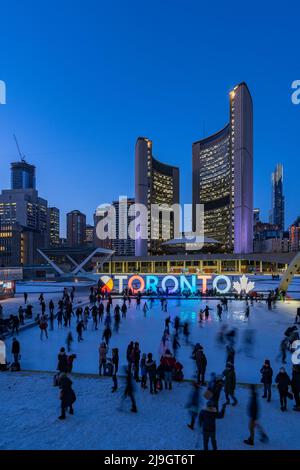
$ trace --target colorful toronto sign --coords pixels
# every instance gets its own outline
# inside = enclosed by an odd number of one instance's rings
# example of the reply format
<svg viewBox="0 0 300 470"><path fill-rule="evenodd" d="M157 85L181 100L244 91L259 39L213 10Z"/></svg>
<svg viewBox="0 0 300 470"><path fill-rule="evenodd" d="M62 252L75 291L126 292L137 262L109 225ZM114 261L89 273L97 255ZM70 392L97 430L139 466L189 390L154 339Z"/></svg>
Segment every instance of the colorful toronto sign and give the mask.
<svg viewBox="0 0 300 470"><path fill-rule="evenodd" d="M200 289L203 294L207 291L208 280L212 280L212 288L216 290L219 294L226 294L233 290L239 294L243 293L247 294L254 289L254 282L252 282L244 275L239 278L239 281L232 282L229 276L223 275L218 275L214 277L210 275L200 274L187 276L185 275L167 275L162 277L155 275L141 275L137 274L130 276L123 274L117 274L113 276L101 275L99 279L99 286L102 291L110 292L114 290L121 294L125 288L131 289L135 295L139 292L150 291L156 292L160 288L164 291L168 290L168 294L173 294L179 290L195 292ZM199 288L199 281L201 284Z"/></svg>

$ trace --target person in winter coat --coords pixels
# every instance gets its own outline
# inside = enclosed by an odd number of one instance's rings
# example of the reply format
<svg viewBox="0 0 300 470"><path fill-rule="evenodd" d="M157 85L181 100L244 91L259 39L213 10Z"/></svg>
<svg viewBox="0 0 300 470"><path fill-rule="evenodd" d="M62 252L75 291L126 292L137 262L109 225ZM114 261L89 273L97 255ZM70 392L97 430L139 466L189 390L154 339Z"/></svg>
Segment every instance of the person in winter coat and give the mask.
<svg viewBox="0 0 300 470"><path fill-rule="evenodd" d="M128 364L129 369L131 370L132 364L132 353L134 349L134 345L133 341L131 341L128 346L127 349L126 356Z"/></svg>
<svg viewBox="0 0 300 470"><path fill-rule="evenodd" d="M40 338L42 341L44 332L47 339L48 339L48 327L47 316L44 314L42 314L39 321L40 333Z"/></svg>
<svg viewBox="0 0 300 470"><path fill-rule="evenodd" d="M142 357L140 362L141 380L141 386L143 389L147 388L147 376L146 359L146 354L144 353L143 352Z"/></svg>
<svg viewBox="0 0 300 470"><path fill-rule="evenodd" d="M14 363L18 363L19 361L20 348L20 344L18 340L14 337L12 343L12 354L14 358Z"/></svg>
<svg viewBox="0 0 300 470"><path fill-rule="evenodd" d="M134 374L134 378L136 382L140 382L139 375L139 368L141 352L139 347L139 343L137 342L134 343L133 356Z"/></svg>
<svg viewBox="0 0 300 470"><path fill-rule="evenodd" d="M131 411L135 413L137 412L136 402L134 394L134 383L133 383L131 371L128 368L127 373L126 380L126 384L124 394L124 399L128 397L130 398L132 406Z"/></svg>
<svg viewBox="0 0 300 470"><path fill-rule="evenodd" d="M250 387L250 396L248 404L248 408L249 426L250 435L248 439L244 440L245 444L252 446L254 445L255 429L257 428L261 435L260 442L267 442L268 438L265 432L262 427L258 421L259 417L259 406L257 394L256 387L253 383Z"/></svg>
<svg viewBox="0 0 300 470"><path fill-rule="evenodd" d="M77 358L76 354L72 354L68 356L67 356L68 372L69 373L71 373L73 369L73 363L76 358Z"/></svg>
<svg viewBox="0 0 300 470"><path fill-rule="evenodd" d="M209 439L211 441L213 450L217 450L216 431L216 420L224 418L226 406L226 404L223 404L221 411L222 412L218 412L213 402L210 399L207 403L206 409L202 409L199 416L199 424L203 431L203 446L204 450L208 450Z"/></svg>
<svg viewBox="0 0 300 470"><path fill-rule="evenodd" d="M150 387L150 393L153 394L157 394L156 379L156 364L154 360L153 359L152 353L149 353L147 357L146 363L145 363L147 371L149 377Z"/></svg>
<svg viewBox="0 0 300 470"><path fill-rule="evenodd" d="M80 320L77 325L76 330L78 334L78 342L84 341L83 340L82 333L84 329L84 324L82 320Z"/></svg>
<svg viewBox="0 0 300 470"><path fill-rule="evenodd" d="M72 348L73 338L72 334L73 333L69 332L66 339L67 351L70 352Z"/></svg>
<svg viewBox="0 0 300 470"><path fill-rule="evenodd" d="M202 347L201 346L196 350L195 354L195 358L197 370L197 381L198 385L204 385L205 383L205 375L207 364L207 360Z"/></svg>
<svg viewBox="0 0 300 470"><path fill-rule="evenodd" d="M99 374L101 377L102 373L102 367L103 369L103 374L104 372L104 368L106 363L108 348L105 343L106 342L102 342L100 345L99 350Z"/></svg>
<svg viewBox="0 0 300 470"><path fill-rule="evenodd" d="M49 314L54 313L54 304L52 298L49 303L49 311L51 313Z"/></svg>
<svg viewBox="0 0 300 470"><path fill-rule="evenodd" d="M291 381L292 391L294 396L295 402L295 406L292 408L296 411L300 411L300 365L298 364L294 364L293 366L292 373L292 377Z"/></svg>
<svg viewBox="0 0 300 470"><path fill-rule="evenodd" d="M175 365L176 361L171 352L167 349L164 355L162 356L161 361L161 365L163 370L164 376L165 389L167 389L171 390L172 388L172 375Z"/></svg>
<svg viewBox="0 0 300 470"><path fill-rule="evenodd" d="M232 404L234 407L237 403L237 400L234 394L236 386L236 376L233 364L227 362L225 370L223 371L224 383L224 388L226 399L226 404L230 404L230 398L231 396L233 402Z"/></svg>
<svg viewBox="0 0 300 470"><path fill-rule="evenodd" d="M69 412L72 416L74 414L73 405L76 400L76 396L75 393L72 388L72 382L67 376L65 373L61 373L63 374L60 374L59 382L59 386L61 390L60 394L61 406L61 414L59 417L60 421L66 419L66 409L69 408Z"/></svg>
<svg viewBox="0 0 300 470"><path fill-rule="evenodd" d="M57 369L58 369L60 373L66 373L68 370L68 364L67 355L64 347L62 347L58 355L58 362Z"/></svg>
<svg viewBox="0 0 300 470"><path fill-rule="evenodd" d="M112 392L116 392L118 389L118 385L117 374L119 366L119 352L118 348L113 348L112 351L112 358L113 370L112 375L113 385Z"/></svg>
<svg viewBox="0 0 300 470"><path fill-rule="evenodd" d="M280 397L280 402L282 412L283 411L287 411L287 403L288 389L291 382L289 377L284 367L281 367L280 370L275 379L275 381L277 384L278 389Z"/></svg>
<svg viewBox="0 0 300 470"><path fill-rule="evenodd" d="M226 359L226 363L230 362L230 363L234 365L235 359L235 351L233 347L234 346L228 345L226 347L226 352L227 356Z"/></svg>
<svg viewBox="0 0 300 470"><path fill-rule="evenodd" d="M223 377L220 375L216 375L214 381L209 384L208 389L209 390L211 391L212 395L210 399L214 402L216 409L219 410L219 401L222 389L224 385Z"/></svg>
<svg viewBox="0 0 300 470"><path fill-rule="evenodd" d="M189 409L191 417L191 421L188 425L188 427L192 430L194 430L194 427L196 419L199 413L199 408L201 403L200 392L200 388L196 381L191 384L193 388L188 402L187 404L187 408Z"/></svg>
<svg viewBox="0 0 300 470"><path fill-rule="evenodd" d="M174 356L175 360L176 359L178 347L179 349L181 346L178 340L176 335L174 335L173 338L172 344Z"/></svg>
<svg viewBox="0 0 300 470"><path fill-rule="evenodd" d="M60 327L62 328L63 312L63 310L59 310L57 314L57 318L58 328Z"/></svg>
<svg viewBox="0 0 300 470"><path fill-rule="evenodd" d="M273 371L270 364L270 360L266 359L263 366L260 371L262 375L261 379L261 383L263 383L264 387L264 393L262 397L262 398L266 398L269 403L271 400L271 389L272 383Z"/></svg>
<svg viewBox="0 0 300 470"><path fill-rule="evenodd" d="M107 346L109 345L109 341L112 335L111 328L108 326L107 326L104 331L103 334L102 339L106 339L105 340Z"/></svg>

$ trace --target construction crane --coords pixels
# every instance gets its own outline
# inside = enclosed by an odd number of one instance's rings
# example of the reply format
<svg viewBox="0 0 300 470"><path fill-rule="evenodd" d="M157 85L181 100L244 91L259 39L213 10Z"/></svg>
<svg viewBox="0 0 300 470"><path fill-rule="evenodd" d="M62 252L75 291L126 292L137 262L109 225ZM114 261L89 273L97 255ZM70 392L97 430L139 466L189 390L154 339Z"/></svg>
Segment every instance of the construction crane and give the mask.
<svg viewBox="0 0 300 470"><path fill-rule="evenodd" d="M14 139L17 147L20 158L23 163L27 162L26 161L25 155L21 153L20 147L19 146L18 141L15 134L13 134Z"/></svg>

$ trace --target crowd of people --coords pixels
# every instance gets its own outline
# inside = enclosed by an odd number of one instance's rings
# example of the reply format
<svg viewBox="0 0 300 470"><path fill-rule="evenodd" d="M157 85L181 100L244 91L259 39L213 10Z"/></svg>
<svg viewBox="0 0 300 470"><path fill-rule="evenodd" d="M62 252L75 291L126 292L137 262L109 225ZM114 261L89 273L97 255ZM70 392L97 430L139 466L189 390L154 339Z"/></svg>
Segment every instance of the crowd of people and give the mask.
<svg viewBox="0 0 300 470"><path fill-rule="evenodd" d="M156 362L154 351L143 351L139 341L131 341L128 345L125 358L119 358L119 348L114 347L110 350L111 337L118 334L121 323L126 320L128 309L142 310L145 316L157 300L152 295L143 302L141 294L134 295L125 291L121 302L114 303L113 297L108 293L91 287L89 301L84 307L79 303L74 308L75 287L69 293L66 288L56 310L54 303L51 299L47 307L42 293L39 298L41 312L36 318L40 331L40 340L47 340L49 331L66 328L66 347L61 347L57 359L57 373L54 378L54 384L60 388L61 413L58 419L65 420L67 411L73 415L76 398L70 377L76 355L72 351L74 339L70 328L74 320L78 343L84 342L84 336L90 325L90 330L97 332L101 328L99 351L99 376L103 375L112 377L112 393L118 392L120 376L125 380L120 408L128 397L131 403L131 412L137 413L136 387L138 383L143 391L148 389L150 394L172 393L173 382L184 380L184 368L177 358L179 349L183 343L191 348L191 360L194 364L195 373L191 393L186 406L190 414L189 430L194 431L197 425L203 432L203 448L208 449L210 441L213 449L217 449L216 430L216 420L226 418L226 406L239 406L236 394L237 380L235 366L236 344L236 329L222 323L217 339L220 346L224 347L226 354L224 368L218 373L212 373L207 380L206 373L209 360L201 343L191 344L189 337L189 323L181 320L178 315L172 318L168 313L168 303L167 296L160 296L161 311L165 313L159 350L159 360ZM266 359L260 370L263 393L262 397L268 403L272 400L273 383L277 385L281 412L286 412L288 408L288 399L294 400L294 411L300 411L300 365L293 364L291 378L283 366L286 362L288 351L293 352L293 344L299 337L297 324L300 319L300 310L298 308L294 325L287 329L280 344L280 355L282 366L274 378L270 359ZM243 441L248 446L254 446L255 431L257 428L262 442L268 442L268 437L259 421L260 407L257 386L250 384L249 389L248 415L249 419L249 437ZM14 369L20 371L21 345L17 337L19 324L22 324L22 313L20 309L16 324L13 330L12 352ZM223 313L228 311L228 298L222 297L216 307L216 319L223 322ZM262 301L259 297L245 297L245 321L249 321L250 308L253 303ZM245 352L250 355L253 342L253 335L250 330L245 330L244 344ZM207 305L199 311L198 320L200 324L209 320L212 308ZM278 293L271 291L265 300L268 309L276 308ZM126 365L119 376L119 364L121 359ZM24 303L28 303L28 296L24 293Z"/></svg>

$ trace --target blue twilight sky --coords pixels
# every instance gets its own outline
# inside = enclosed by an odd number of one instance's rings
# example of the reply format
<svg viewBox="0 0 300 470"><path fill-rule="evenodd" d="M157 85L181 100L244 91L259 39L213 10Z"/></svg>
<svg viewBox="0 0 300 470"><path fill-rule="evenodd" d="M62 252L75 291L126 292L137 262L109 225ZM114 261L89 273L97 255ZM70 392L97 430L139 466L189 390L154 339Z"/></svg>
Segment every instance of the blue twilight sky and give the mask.
<svg viewBox="0 0 300 470"><path fill-rule="evenodd" d="M0 188L8 188L10 183L9 163L18 156L12 134L16 133L27 160L37 166L37 182L40 195L61 209L63 214L72 209L79 209L86 213L90 222L96 205L117 198L119 194L134 195L134 149L136 138L141 135L151 138L154 143L154 155L162 161L181 166L181 201L191 203L191 142L220 129L228 120L228 93L235 84L246 80L254 100L255 138L255 206L261 207L263 218L267 219L270 206L270 175L277 162L283 162L285 171L286 223L291 223L300 213L299 201L300 147L299 142L300 107L291 103L291 82L300 78L300 49L299 44L300 4L267 2L203 2L195 0L69 0L19 1L11 0L0 4L0 78L7 84L7 104L0 107Z"/></svg>

